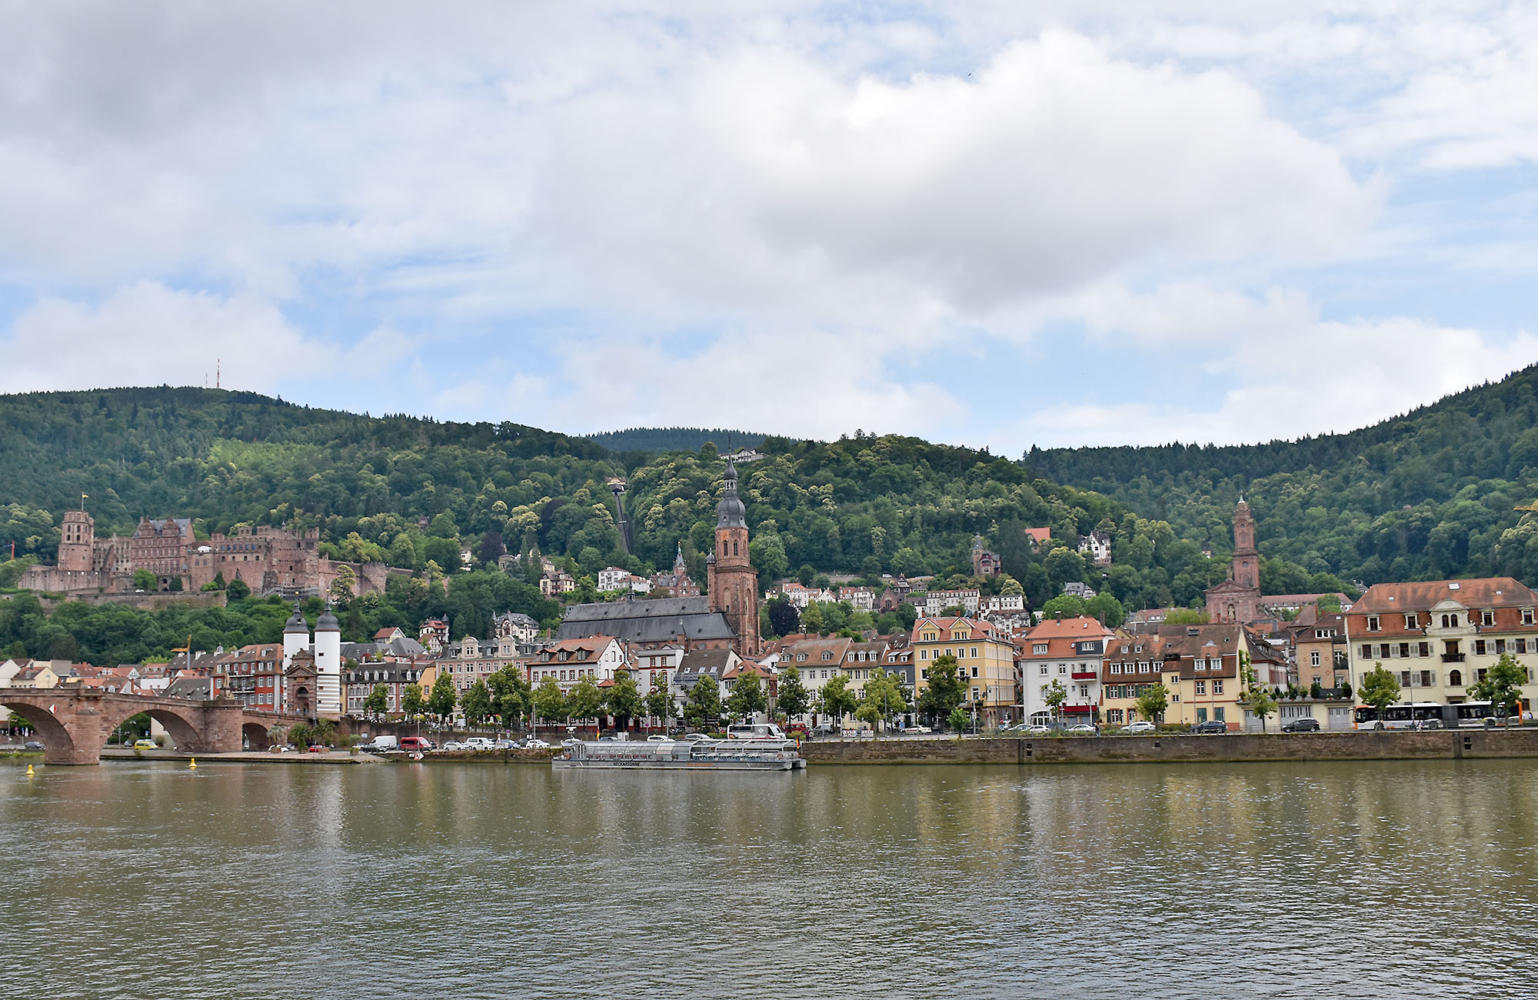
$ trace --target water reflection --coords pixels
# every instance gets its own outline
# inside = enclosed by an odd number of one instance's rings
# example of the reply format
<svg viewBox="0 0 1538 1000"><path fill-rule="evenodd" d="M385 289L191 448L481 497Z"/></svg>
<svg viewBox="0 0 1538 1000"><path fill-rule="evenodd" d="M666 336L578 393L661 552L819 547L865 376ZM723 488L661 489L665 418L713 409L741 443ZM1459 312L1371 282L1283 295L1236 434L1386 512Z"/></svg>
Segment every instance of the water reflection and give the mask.
<svg viewBox="0 0 1538 1000"><path fill-rule="evenodd" d="M737 996L1310 996L1470 996L1493 973L1511 996L1538 992L1529 943L1538 938L1538 766L1522 761L1012 768L818 768L796 775L556 772L524 765L414 765L348 768L120 763L95 768L0 772L1 914L13 941L47 944L14 950L3 978L11 995L566 997L591 994Z"/></svg>

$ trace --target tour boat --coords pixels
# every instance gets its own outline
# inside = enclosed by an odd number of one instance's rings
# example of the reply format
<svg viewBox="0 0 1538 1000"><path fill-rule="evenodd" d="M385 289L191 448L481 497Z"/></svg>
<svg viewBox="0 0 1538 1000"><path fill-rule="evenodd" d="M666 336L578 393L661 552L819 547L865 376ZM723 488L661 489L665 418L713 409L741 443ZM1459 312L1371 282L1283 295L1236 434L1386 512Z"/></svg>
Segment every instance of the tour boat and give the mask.
<svg viewBox="0 0 1538 1000"><path fill-rule="evenodd" d="M572 743L565 753L553 759L553 768L724 770L751 771L786 771L804 768L806 764L793 741L774 739L748 739L742 740L662 741L583 741Z"/></svg>

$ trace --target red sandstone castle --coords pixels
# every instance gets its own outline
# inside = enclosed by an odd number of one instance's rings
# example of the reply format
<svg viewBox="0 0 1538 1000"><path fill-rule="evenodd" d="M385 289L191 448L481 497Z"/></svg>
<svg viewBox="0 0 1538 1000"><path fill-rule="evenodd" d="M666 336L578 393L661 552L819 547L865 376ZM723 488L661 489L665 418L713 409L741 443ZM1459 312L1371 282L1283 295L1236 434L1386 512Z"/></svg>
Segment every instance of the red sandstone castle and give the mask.
<svg viewBox="0 0 1538 1000"><path fill-rule="evenodd" d="M21 578L20 587L47 591L128 593L134 590L133 575L143 569L155 575L157 589L168 590L177 579L185 590L197 590L221 575L226 583L239 579L257 593L326 593L345 569L351 571L353 593L383 592L388 570L382 563L343 563L318 556L318 529L296 532L273 527L240 528L230 535L216 534L203 543L196 539L189 519L141 519L133 535L96 538L93 518L84 509L64 513L57 566L33 566Z"/></svg>

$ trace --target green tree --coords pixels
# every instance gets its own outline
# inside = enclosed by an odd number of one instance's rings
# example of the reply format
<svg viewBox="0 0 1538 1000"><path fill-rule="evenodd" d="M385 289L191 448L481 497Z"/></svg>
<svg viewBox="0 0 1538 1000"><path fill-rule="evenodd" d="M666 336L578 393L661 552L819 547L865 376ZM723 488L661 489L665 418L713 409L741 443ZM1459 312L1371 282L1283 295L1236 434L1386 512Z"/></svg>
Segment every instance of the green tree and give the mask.
<svg viewBox="0 0 1538 1000"><path fill-rule="evenodd" d="M1119 628L1125 620L1126 613L1122 603L1114 596L1107 592L1102 592L1085 602L1085 612L1108 628Z"/></svg>
<svg viewBox="0 0 1538 1000"><path fill-rule="evenodd" d="M566 699L568 717L579 720L596 719L604 707L603 693L591 677L582 677L572 688Z"/></svg>
<svg viewBox="0 0 1538 1000"><path fill-rule="evenodd" d="M1520 698L1522 686L1528 682L1525 668L1509 653L1502 653L1495 664L1486 670L1484 677L1468 687L1470 698L1490 701L1497 709L1497 714L1505 717L1508 725L1513 714L1520 719Z"/></svg>
<svg viewBox="0 0 1538 1000"><path fill-rule="evenodd" d="M797 632L800 627L800 614L794 605L786 598L780 597L767 603L767 609L770 622L775 634L781 636L789 635Z"/></svg>
<svg viewBox="0 0 1538 1000"><path fill-rule="evenodd" d="M157 584L155 575L147 569L141 569L134 570L132 577L132 584L136 590L149 592L156 589Z"/></svg>
<svg viewBox="0 0 1538 1000"><path fill-rule="evenodd" d="M1401 689L1398 679L1378 661L1372 669L1363 675L1358 697L1361 702L1374 708L1380 717L1374 728L1382 728L1381 715L1386 708L1400 699Z"/></svg>
<svg viewBox="0 0 1538 1000"><path fill-rule="evenodd" d="M458 700L456 690L447 672L440 672L437 676L428 696L428 711L442 722L448 720L454 710Z"/></svg>
<svg viewBox="0 0 1538 1000"><path fill-rule="evenodd" d="M811 602L800 615L800 627L803 631L815 635L821 635L827 631L821 606L818 602Z"/></svg>
<svg viewBox="0 0 1538 1000"><path fill-rule="evenodd" d="M566 697L555 677L545 676L532 693L532 705L539 719L547 724L566 717Z"/></svg>
<svg viewBox="0 0 1538 1000"><path fill-rule="evenodd" d="M789 718L803 715L809 710L811 702L810 694L801 679L799 669L791 664L781 675L778 686L777 707L779 712Z"/></svg>
<svg viewBox="0 0 1538 1000"><path fill-rule="evenodd" d="M467 724L472 727L478 727L493 714L493 703L489 688L484 680L478 679L465 691L461 701L461 707Z"/></svg>
<svg viewBox="0 0 1538 1000"><path fill-rule="evenodd" d="M1277 702L1271 691L1266 686L1257 683L1256 673L1247 653L1241 650L1239 654L1242 689L1239 701L1260 720L1263 732L1265 732L1265 719L1277 710Z"/></svg>
<svg viewBox="0 0 1538 1000"><path fill-rule="evenodd" d="M1164 620L1164 624L1179 625L1200 625L1209 623L1209 617L1206 612L1188 608L1173 608L1168 611Z"/></svg>
<svg viewBox="0 0 1538 1000"><path fill-rule="evenodd" d="M427 701L422 688L419 684L413 683L405 687L402 694L402 711L407 720L413 720L421 716L427 710Z"/></svg>
<svg viewBox="0 0 1538 1000"><path fill-rule="evenodd" d="M844 717L853 713L858 704L855 694L848 689L846 675L839 673L823 684L818 699L820 713L827 715L837 724L841 724Z"/></svg>
<svg viewBox="0 0 1538 1000"><path fill-rule="evenodd" d="M707 674L699 677L689 692L684 709L685 720L689 727L699 730L713 724L720 714L721 708L719 685L715 678Z"/></svg>
<svg viewBox="0 0 1538 1000"><path fill-rule="evenodd" d="M946 723L950 729L959 735L970 726L970 717L965 709L958 705L951 709L946 719Z"/></svg>
<svg viewBox="0 0 1538 1000"><path fill-rule="evenodd" d="M225 589L226 591L226 597L228 601L235 601L242 600L250 596L251 592L250 587L242 580L238 578L229 582Z"/></svg>
<svg viewBox="0 0 1538 1000"><path fill-rule="evenodd" d="M1136 707L1139 714L1146 721L1157 723L1161 721L1162 717L1168 706L1168 691L1162 684L1148 685L1143 692L1136 698Z"/></svg>
<svg viewBox="0 0 1538 1000"><path fill-rule="evenodd" d="M746 721L757 713L767 711L767 701L761 680L756 673L749 671L740 671L727 699L727 709L734 718Z"/></svg>
<svg viewBox="0 0 1538 1000"><path fill-rule="evenodd" d="M1072 618L1086 615L1086 603L1082 598L1069 594L1061 594L1052 598L1043 604L1041 610L1044 619Z"/></svg>
<svg viewBox="0 0 1538 1000"><path fill-rule="evenodd" d="M664 725L668 725L676 715L677 711L675 700L670 685L664 680L652 685L645 698L646 710L648 714Z"/></svg>
<svg viewBox="0 0 1538 1000"><path fill-rule="evenodd" d="M898 675L889 673L878 667L871 674L864 686L861 699L854 713L857 718L870 724L878 736L892 716L905 712L908 708L907 698Z"/></svg>
<svg viewBox="0 0 1538 1000"><path fill-rule="evenodd" d="M492 696L493 711L500 718L504 728L517 728L525 717L532 712L533 706L531 686L523 670L512 664L508 664L488 676L487 684Z"/></svg>
<svg viewBox="0 0 1538 1000"><path fill-rule="evenodd" d="M619 670L605 697L608 713L616 718L618 728L626 729L630 720L641 715L645 707L636 681L628 670Z"/></svg>
<svg viewBox="0 0 1538 1000"><path fill-rule="evenodd" d="M957 661L954 656L943 655L932 661L925 671L926 686L918 697L918 710L934 724L948 723L952 710L959 706L965 698L965 685L959 674Z"/></svg>
<svg viewBox="0 0 1538 1000"><path fill-rule="evenodd" d="M383 717L388 709L389 697L388 687L383 683L378 683L363 700L363 707L366 713L376 719Z"/></svg>
<svg viewBox="0 0 1538 1000"><path fill-rule="evenodd" d="M1043 700L1048 707L1054 720L1058 718L1060 708L1067 700L1067 690L1060 680L1054 678L1050 684L1043 686L1042 692Z"/></svg>

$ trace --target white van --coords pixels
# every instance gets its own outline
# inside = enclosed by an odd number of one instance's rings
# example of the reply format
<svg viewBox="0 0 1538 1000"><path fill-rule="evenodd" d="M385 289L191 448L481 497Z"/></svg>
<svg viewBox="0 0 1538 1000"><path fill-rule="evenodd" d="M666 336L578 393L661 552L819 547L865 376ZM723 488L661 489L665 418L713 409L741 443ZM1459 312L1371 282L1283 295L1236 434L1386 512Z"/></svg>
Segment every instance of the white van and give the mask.
<svg viewBox="0 0 1538 1000"><path fill-rule="evenodd" d="M751 724L734 726L728 728L727 739L768 739L785 740L788 736L774 723L755 723Z"/></svg>
<svg viewBox="0 0 1538 1000"><path fill-rule="evenodd" d="M362 745L361 749L374 752L385 752L399 750L398 738L393 735L377 735L369 742Z"/></svg>

